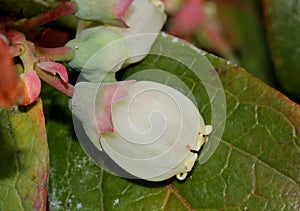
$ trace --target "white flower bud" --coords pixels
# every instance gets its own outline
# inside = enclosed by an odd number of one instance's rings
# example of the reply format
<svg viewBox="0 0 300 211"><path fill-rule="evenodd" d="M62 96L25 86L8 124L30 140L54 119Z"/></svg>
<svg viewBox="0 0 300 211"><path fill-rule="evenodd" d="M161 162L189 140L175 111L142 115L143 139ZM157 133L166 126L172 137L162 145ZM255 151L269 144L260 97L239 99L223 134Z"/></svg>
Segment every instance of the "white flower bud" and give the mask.
<svg viewBox="0 0 300 211"><path fill-rule="evenodd" d="M93 82L100 82L108 73L113 74L124 66L141 61L149 52L158 35L166 20L166 15L163 10L163 4L158 0L134 0L130 6L124 17L124 20L128 26L128 28L106 25L95 26L93 22L79 21L76 39L70 41L65 45L75 50L73 58L69 63L71 67L82 71L82 76L87 80Z"/></svg>
<svg viewBox="0 0 300 211"><path fill-rule="evenodd" d="M95 83L85 82L81 82L75 85L75 89L71 104L71 109L76 117L82 122L85 131L92 142L97 149L103 150L121 167L131 174L139 178L151 181L159 181L164 180L176 175L178 179L184 179L193 166L198 157L197 152L206 140L211 130L211 126L205 126L204 122L196 106L184 95L178 91L168 86L159 83L143 81L138 82L130 81L125 82L118 82L98 85Z"/></svg>

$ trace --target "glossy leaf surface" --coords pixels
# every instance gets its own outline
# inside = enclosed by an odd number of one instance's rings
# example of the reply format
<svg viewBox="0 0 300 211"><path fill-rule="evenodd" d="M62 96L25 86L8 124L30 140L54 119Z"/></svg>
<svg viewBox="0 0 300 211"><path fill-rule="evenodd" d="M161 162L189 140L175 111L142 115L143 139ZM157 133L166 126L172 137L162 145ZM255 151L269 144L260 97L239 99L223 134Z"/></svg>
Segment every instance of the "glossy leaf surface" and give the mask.
<svg viewBox="0 0 300 211"><path fill-rule="evenodd" d="M50 210L66 209L99 210L216 210L224 209L233 210L278 210L282 209L291 210L296 210L300 208L299 196L300 190L299 179L300 165L300 110L299 105L294 103L277 91L252 76L244 70L221 59L205 53L220 78L225 92L227 111L225 130L217 149L210 159L202 164L197 164L191 174L185 181L181 182L174 179L157 183L152 183L143 181L122 179L100 170L85 155L78 144L71 125L71 114L66 108L67 99L55 94L53 96L46 93L49 98L47 102L48 129L51 157ZM118 76L123 79L135 78L139 80L150 80L168 84L193 97L207 124L211 121L211 112L209 99L202 83L188 67L160 55L149 55L140 64L129 67ZM187 55L193 58L204 52L193 49L187 44L168 36L160 36L152 49L159 49L163 52L171 51L176 55ZM165 80L164 73L169 74L169 80ZM158 70L161 74L150 74ZM180 84L175 78L180 79Z"/></svg>
<svg viewBox="0 0 300 211"><path fill-rule="evenodd" d="M26 108L22 107L18 110L13 109L9 110L0 110L0 144L1 148L0 159L0 210L45 210L47 205L47 199L49 166L48 149L42 103L43 102L39 101L33 105Z"/></svg>

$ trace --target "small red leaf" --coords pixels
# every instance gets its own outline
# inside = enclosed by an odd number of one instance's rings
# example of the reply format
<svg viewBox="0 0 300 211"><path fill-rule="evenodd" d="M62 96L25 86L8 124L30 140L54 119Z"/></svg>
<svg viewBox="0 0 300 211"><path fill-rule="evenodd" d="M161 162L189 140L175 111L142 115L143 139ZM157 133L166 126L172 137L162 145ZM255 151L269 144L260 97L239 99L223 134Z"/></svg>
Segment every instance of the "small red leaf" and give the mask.
<svg viewBox="0 0 300 211"><path fill-rule="evenodd" d="M60 77L64 82L68 82L68 76L66 68L62 65L62 64L50 61L45 61L47 62L42 62L38 64L38 68L39 67L45 71L56 74L57 73L58 73Z"/></svg>

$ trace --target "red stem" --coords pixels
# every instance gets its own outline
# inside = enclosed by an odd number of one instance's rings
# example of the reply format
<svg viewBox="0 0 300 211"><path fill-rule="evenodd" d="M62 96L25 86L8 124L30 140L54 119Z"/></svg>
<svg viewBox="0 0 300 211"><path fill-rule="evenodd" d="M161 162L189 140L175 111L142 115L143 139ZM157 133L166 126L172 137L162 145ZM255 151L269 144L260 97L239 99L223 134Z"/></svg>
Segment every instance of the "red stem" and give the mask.
<svg viewBox="0 0 300 211"><path fill-rule="evenodd" d="M13 27L21 31L27 31L38 27L52 21L56 20L61 17L74 13L77 9L77 6L75 2L63 2L57 7L51 10L49 10L34 17L29 19L23 19L18 21L13 24Z"/></svg>
<svg viewBox="0 0 300 211"><path fill-rule="evenodd" d="M32 70L33 70L35 65L38 61L35 57L33 52L32 51L30 46L30 42L27 41L25 35L22 33L14 30L10 30L8 33L8 38L11 44L11 45L16 46L18 45L21 51L20 58L22 60L25 71L26 72Z"/></svg>
<svg viewBox="0 0 300 211"><path fill-rule="evenodd" d="M36 71L39 77L44 81L62 93L71 98L73 95L74 91L74 87L70 84L63 81L59 78L54 75L49 74L38 68L36 68Z"/></svg>
<svg viewBox="0 0 300 211"><path fill-rule="evenodd" d="M73 57L73 51L71 48L67 47L48 48L38 47L40 46L35 46L35 48L36 52L42 56L47 58L53 61L67 61L72 59Z"/></svg>
<svg viewBox="0 0 300 211"><path fill-rule="evenodd" d="M40 78L61 92L69 97L72 97L74 91L74 87L52 74L48 74L36 66L38 59L34 55L33 51L36 51L36 46L31 46L31 43L27 41L24 34L18 31L10 30L8 34L8 38L13 46L10 46L10 54L15 55L20 54L19 56L23 63L24 68L26 72L30 70L35 70ZM64 56L68 58L72 53L71 49L62 47L60 48L53 49L39 48L40 53L44 53L54 57L55 56L57 57Z"/></svg>
<svg viewBox="0 0 300 211"><path fill-rule="evenodd" d="M14 57L20 56L23 52L23 49L21 44L17 44L13 46L8 46L8 51L9 55L13 58Z"/></svg>

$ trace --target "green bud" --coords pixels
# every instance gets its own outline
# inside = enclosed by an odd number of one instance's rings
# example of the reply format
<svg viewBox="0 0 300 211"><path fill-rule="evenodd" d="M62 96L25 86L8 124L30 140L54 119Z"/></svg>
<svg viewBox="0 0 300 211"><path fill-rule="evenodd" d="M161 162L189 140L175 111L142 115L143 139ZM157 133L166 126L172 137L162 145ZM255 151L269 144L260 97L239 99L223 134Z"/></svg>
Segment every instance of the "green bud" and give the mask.
<svg viewBox="0 0 300 211"><path fill-rule="evenodd" d="M70 67L81 70L84 77L89 81L101 81L105 75L109 72L114 72L120 69L123 64L118 61L121 61L128 57L128 51L127 47L124 42L122 35L118 33L111 30L104 26L100 26L87 29L81 32L78 38L72 40L67 43L66 46L72 48L74 51L74 55L72 59L69 63Z"/></svg>
<svg viewBox="0 0 300 211"><path fill-rule="evenodd" d="M93 21L105 23L122 26L126 26L126 25L122 18L126 12L128 8L132 2L132 0L74 0L74 2L76 2L78 10L75 14L76 17L83 20Z"/></svg>

